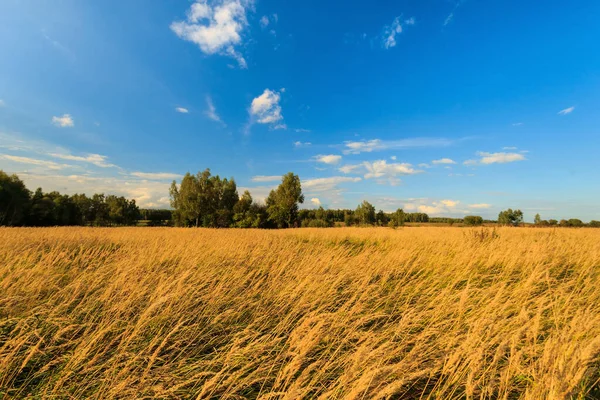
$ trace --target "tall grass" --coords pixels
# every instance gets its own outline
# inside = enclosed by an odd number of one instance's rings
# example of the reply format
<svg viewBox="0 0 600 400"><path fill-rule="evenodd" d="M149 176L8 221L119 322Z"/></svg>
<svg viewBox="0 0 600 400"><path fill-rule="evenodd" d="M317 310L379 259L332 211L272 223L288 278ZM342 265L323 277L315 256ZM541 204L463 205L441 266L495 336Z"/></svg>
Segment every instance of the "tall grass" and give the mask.
<svg viewBox="0 0 600 400"><path fill-rule="evenodd" d="M453 399L530 399L599 398L600 366L600 234L597 230L501 229L493 231L450 228L360 229L309 229L276 231L143 228L103 229L79 228L13 229L0 229L0 398L230 398Z"/></svg>

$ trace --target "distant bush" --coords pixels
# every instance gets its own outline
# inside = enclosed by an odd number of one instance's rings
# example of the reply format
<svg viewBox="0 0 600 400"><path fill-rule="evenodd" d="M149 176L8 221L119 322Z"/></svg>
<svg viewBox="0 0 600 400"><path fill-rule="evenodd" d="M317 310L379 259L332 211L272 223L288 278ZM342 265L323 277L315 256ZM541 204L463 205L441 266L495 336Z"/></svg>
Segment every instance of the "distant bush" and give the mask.
<svg viewBox="0 0 600 400"><path fill-rule="evenodd" d="M470 226L478 226L483 224L483 218L480 216L465 216L463 220L464 224Z"/></svg>

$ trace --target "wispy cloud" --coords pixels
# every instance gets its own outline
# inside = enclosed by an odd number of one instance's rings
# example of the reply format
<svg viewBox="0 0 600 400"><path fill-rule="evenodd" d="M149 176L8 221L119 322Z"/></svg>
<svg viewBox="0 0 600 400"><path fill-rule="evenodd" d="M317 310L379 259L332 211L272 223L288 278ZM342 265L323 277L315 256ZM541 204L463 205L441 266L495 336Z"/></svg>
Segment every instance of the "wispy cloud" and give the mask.
<svg viewBox="0 0 600 400"><path fill-rule="evenodd" d="M525 124L521 122L516 122L518 123L513 123L512 126L515 127L523 126Z"/></svg>
<svg viewBox="0 0 600 400"><path fill-rule="evenodd" d="M297 128L296 127L295 132L300 133L308 133L312 131L308 129Z"/></svg>
<svg viewBox="0 0 600 400"><path fill-rule="evenodd" d="M446 25L450 24L454 17L454 12L451 12L446 18L443 24L443 26L448 26Z"/></svg>
<svg viewBox="0 0 600 400"><path fill-rule="evenodd" d="M221 118L217 113L216 108L213 103L212 98L209 96L206 97L207 106L207 110L205 111L205 115L210 119L216 122L220 122L220 123L224 124Z"/></svg>
<svg viewBox="0 0 600 400"><path fill-rule="evenodd" d="M185 114L189 113L189 110L187 108L181 107L177 107L176 106L175 111L179 113L183 113Z"/></svg>
<svg viewBox="0 0 600 400"><path fill-rule="evenodd" d="M282 180L282 176L277 175L273 176L268 176L261 175L257 176L253 176L250 181L257 182L278 182Z"/></svg>
<svg viewBox="0 0 600 400"><path fill-rule="evenodd" d="M558 115L567 115L571 113L575 110L575 106L571 106L558 112Z"/></svg>
<svg viewBox="0 0 600 400"><path fill-rule="evenodd" d="M339 184L346 183L352 183L359 182L362 180L360 177L356 177L334 176L335 177L319 178L305 180L301 182L302 188L309 192L326 192L335 189Z"/></svg>
<svg viewBox="0 0 600 400"><path fill-rule="evenodd" d="M74 120L70 114L63 114L63 115L59 117L55 116L52 117L52 124L53 124L58 127L74 127Z"/></svg>
<svg viewBox="0 0 600 400"><path fill-rule="evenodd" d="M269 20L268 16L264 15L260 20L259 22L262 28L266 28L269 24Z"/></svg>
<svg viewBox="0 0 600 400"><path fill-rule="evenodd" d="M502 150L516 150L519 148L512 146L507 146L502 148L504 149Z"/></svg>
<svg viewBox="0 0 600 400"><path fill-rule="evenodd" d="M372 152L388 150L394 150L410 148L429 147L443 147L451 145L453 141L449 139L439 138L407 138L409 139L391 140L382 140L378 139L358 141L347 141L342 145L345 147L344 154L358 154L368 152Z"/></svg>
<svg viewBox="0 0 600 400"><path fill-rule="evenodd" d="M383 31L382 45L385 49L389 49L395 47L397 43L396 38L397 35L403 32L403 26L407 26L414 25L415 21L414 17L401 21L401 16L394 19L391 25L384 26Z"/></svg>
<svg viewBox="0 0 600 400"><path fill-rule="evenodd" d="M5 104L4 100L0 99L0 107L4 107L5 105Z"/></svg>
<svg viewBox="0 0 600 400"><path fill-rule="evenodd" d="M38 159L27 157L17 156L4 154L0 156L0 158L17 163L39 166L45 167L51 170L59 170L67 168L72 168L72 165L65 164L61 164L51 161Z"/></svg>
<svg viewBox="0 0 600 400"><path fill-rule="evenodd" d="M150 180L172 180L180 178L183 175L179 174L162 172L156 173L134 172L133 171L130 175L138 178Z"/></svg>
<svg viewBox="0 0 600 400"><path fill-rule="evenodd" d="M77 156L70 154L53 153L49 153L50 156L56 158L73 161L83 162L92 164L102 168L116 167L117 166L106 161L108 157L103 155L95 154L89 154L86 156Z"/></svg>
<svg viewBox="0 0 600 400"><path fill-rule="evenodd" d="M469 208L476 209L488 209L492 207L492 205L490 204L484 203L481 203L477 204L472 204L468 205Z"/></svg>
<svg viewBox="0 0 600 400"><path fill-rule="evenodd" d="M311 146L311 142L306 142L296 141L295 143L294 141L294 146L298 148L301 147L306 147Z"/></svg>
<svg viewBox="0 0 600 400"><path fill-rule="evenodd" d="M173 32L182 39L192 42L198 45L202 52L209 55L216 54L224 55L236 59L241 68L247 68L246 60L236 48L242 41L242 34L248 25L246 13L253 8L253 0L196 0L187 11L187 17L185 21L173 22L170 27Z"/></svg>

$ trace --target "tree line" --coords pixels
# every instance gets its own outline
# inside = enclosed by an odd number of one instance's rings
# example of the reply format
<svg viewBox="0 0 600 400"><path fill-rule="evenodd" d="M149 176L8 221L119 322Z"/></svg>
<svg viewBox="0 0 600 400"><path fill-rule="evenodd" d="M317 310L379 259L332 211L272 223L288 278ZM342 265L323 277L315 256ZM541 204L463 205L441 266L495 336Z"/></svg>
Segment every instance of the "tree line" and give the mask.
<svg viewBox="0 0 600 400"><path fill-rule="evenodd" d="M267 229L301 227L365 226L385 226L394 228L409 223L442 223L450 225L461 224L468 226L478 226L487 223L497 223L503 225L518 226L523 224L523 211L508 209L499 213L497 220L485 220L480 216L470 215L463 218L430 217L425 213L409 213L399 209L393 212L378 211L369 201L363 201L354 209L299 209L304 200L300 178L291 172L283 176L280 185L270 192L264 203L256 202L247 190L240 196L234 179L212 175L209 168L194 175L187 172L179 184L174 180L169 189L171 209L139 209L135 200L113 195L95 194L89 197L84 194L64 195L56 191L45 193L40 187L34 192L29 191L23 182L15 175L8 175L0 170L0 226L120 226L135 225L228 228L256 228ZM534 220L534 226L583 227L600 227L600 221L591 221L587 224L578 219L560 220L543 220L538 213Z"/></svg>
<svg viewBox="0 0 600 400"><path fill-rule="evenodd" d="M135 201L121 196L99 194L95 194L89 197L84 194L65 195L56 191L45 193L40 187L32 193L16 175L8 175L0 169L0 226L113 226L136 225L140 217L140 211Z"/></svg>

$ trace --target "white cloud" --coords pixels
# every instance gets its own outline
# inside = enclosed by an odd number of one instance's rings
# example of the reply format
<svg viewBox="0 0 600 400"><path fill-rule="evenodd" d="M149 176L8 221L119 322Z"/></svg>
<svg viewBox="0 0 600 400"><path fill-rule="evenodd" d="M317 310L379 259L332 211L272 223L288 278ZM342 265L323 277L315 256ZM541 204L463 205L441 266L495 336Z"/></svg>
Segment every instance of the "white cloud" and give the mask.
<svg viewBox="0 0 600 400"><path fill-rule="evenodd" d="M416 210L420 212L425 213L431 216L438 216L461 213L462 214L466 214L468 211L456 209L460 202L459 201L446 199L447 200L434 201L430 203L425 201L424 204L414 204L410 203L405 205L406 210Z"/></svg>
<svg viewBox="0 0 600 400"><path fill-rule="evenodd" d="M342 157L343 156L337 155L319 155L314 157L317 162L333 165L337 164L341 161Z"/></svg>
<svg viewBox="0 0 600 400"><path fill-rule="evenodd" d="M264 15L260 20L259 22L262 28L266 28L269 24L269 20L268 16Z"/></svg>
<svg viewBox="0 0 600 400"><path fill-rule="evenodd" d="M354 171L358 169L360 169L364 166L361 164L357 164L355 165L345 165L339 168L338 170L346 174L352 173Z"/></svg>
<svg viewBox="0 0 600 400"><path fill-rule="evenodd" d="M74 121L70 114L64 114L64 115L60 117L54 116L52 118L52 124L53 124L58 127L73 127L74 125Z"/></svg>
<svg viewBox="0 0 600 400"><path fill-rule="evenodd" d="M481 164L486 165L498 163L500 164L526 160L525 156L523 155L525 151L521 151L520 153L508 152L498 152L494 153L484 152L478 152L477 155L481 158L478 160L474 159L470 159L463 162L463 165L468 166L472 166ZM507 147L503 149L511 149Z"/></svg>
<svg viewBox="0 0 600 400"><path fill-rule="evenodd" d="M321 200L320 202L319 198L311 198L310 200L313 205L317 207L320 207L321 205Z"/></svg>
<svg viewBox="0 0 600 400"><path fill-rule="evenodd" d="M286 127L279 122L283 120L283 117L281 113L282 109L279 103L281 98L280 93L265 88L265 91L259 96L253 99L251 105L249 112L252 117L256 119L257 122L263 124L276 124L275 128L282 127Z"/></svg>
<svg viewBox="0 0 600 400"><path fill-rule="evenodd" d="M456 164L456 162L449 158L441 158L443 159L434 160L433 159L432 164L436 165L445 164Z"/></svg>
<svg viewBox="0 0 600 400"><path fill-rule="evenodd" d="M90 163L99 167L104 168L117 167L113 164L107 163L106 161L108 157L103 155L95 154L89 154L86 156L75 156L70 154L52 153L48 154L53 157L66 160L83 162Z"/></svg>
<svg viewBox="0 0 600 400"><path fill-rule="evenodd" d="M390 159L394 161L397 160L397 156L391 156Z"/></svg>
<svg viewBox="0 0 600 400"><path fill-rule="evenodd" d="M507 146L502 148L504 149L502 150L516 150L519 148L512 146Z"/></svg>
<svg viewBox="0 0 600 400"><path fill-rule="evenodd" d="M39 166L47 168L51 170L59 170L67 168L72 168L73 166L66 164L60 164L52 161L36 159L28 157L17 156L9 155L3 154L5 155L0 155L0 159L3 159L17 163Z"/></svg>
<svg viewBox="0 0 600 400"><path fill-rule="evenodd" d="M216 122L224 123L223 122L218 114L217 115L216 109L210 96L206 97L207 106L207 110L205 111L205 115L210 119Z"/></svg>
<svg viewBox="0 0 600 400"><path fill-rule="evenodd" d="M518 161L522 161L526 159L523 154L515 153L511 153L501 152L495 153L479 152L478 154L481 158L480 163L483 164L504 163L508 163Z"/></svg>
<svg viewBox="0 0 600 400"><path fill-rule="evenodd" d="M489 204L484 203L481 203L477 204L472 204L468 205L469 208L476 209L487 209L491 208L491 205Z"/></svg>
<svg viewBox="0 0 600 400"><path fill-rule="evenodd" d="M377 160L379 161L369 162L367 161L363 162L363 165L367 171L367 172L364 176L365 179L377 178L386 177L394 177L398 175L410 175L422 173L424 171L415 170L410 163L392 163L388 164L386 160Z"/></svg>
<svg viewBox="0 0 600 400"><path fill-rule="evenodd" d="M575 106L571 106L571 107L564 109L558 112L559 115L565 115L569 114L573 112L575 108Z"/></svg>
<svg viewBox="0 0 600 400"><path fill-rule="evenodd" d="M453 143L450 139L436 138L408 138L410 139L405 139L384 141L379 139L356 141L348 141L344 142L344 154L359 154L365 152L370 152L388 150L393 150L409 148L426 147L442 147L451 145Z"/></svg>
<svg viewBox="0 0 600 400"><path fill-rule="evenodd" d="M517 127L522 126L525 124L521 122L516 122L518 123L513 123L512 126Z"/></svg>
<svg viewBox="0 0 600 400"><path fill-rule="evenodd" d="M418 164L418 167L423 168L431 168L431 166L429 164L425 163L422 163Z"/></svg>
<svg viewBox="0 0 600 400"><path fill-rule="evenodd" d="M176 106L175 111L179 113L183 113L185 114L189 113L189 110L186 108L181 107L177 107Z"/></svg>
<svg viewBox="0 0 600 400"><path fill-rule="evenodd" d="M397 17L393 20L392 24L383 28L383 48L388 49L396 46L396 36L403 32L403 28L402 23L400 19L402 17ZM415 21L414 17L404 21L404 25L414 25Z"/></svg>
<svg viewBox="0 0 600 400"><path fill-rule="evenodd" d="M5 102L1 99L0 100L0 107L4 107L5 106Z"/></svg>
<svg viewBox="0 0 600 400"><path fill-rule="evenodd" d="M298 128L294 130L296 131L294 132L301 133L308 133L312 131L308 129L304 129Z"/></svg>
<svg viewBox="0 0 600 400"><path fill-rule="evenodd" d="M449 200L441 200L440 203L445 206L449 208L455 208L459 203L459 201Z"/></svg>
<svg viewBox="0 0 600 400"><path fill-rule="evenodd" d="M254 176L250 179L254 182L277 182L282 180L282 176L268 176L261 175L257 176Z"/></svg>
<svg viewBox="0 0 600 400"><path fill-rule="evenodd" d="M197 0L190 8L187 13L187 20L173 22L169 28L182 39L192 42L198 45L202 52L210 55L219 54L231 57L237 60L241 68L247 68L246 61L236 48L242 41L242 34L248 25L246 14L253 5L253 0Z"/></svg>
<svg viewBox="0 0 600 400"><path fill-rule="evenodd" d="M151 180L172 180L176 179L181 178L180 174L160 172L161 173L153 173L137 172L133 172L129 175L144 179Z"/></svg>
<svg viewBox="0 0 600 400"><path fill-rule="evenodd" d="M306 142L296 141L295 143L294 141L294 146L297 147L304 147L311 146L311 142Z"/></svg>

